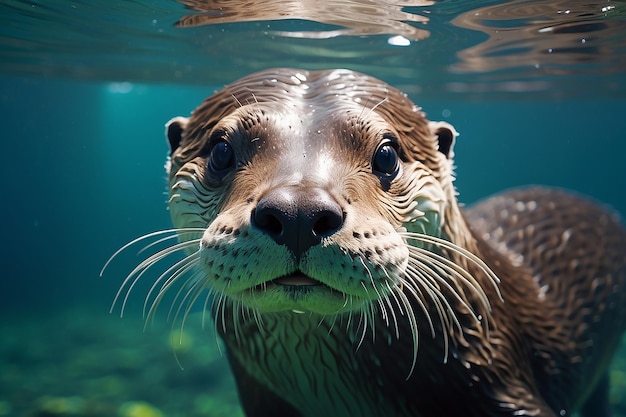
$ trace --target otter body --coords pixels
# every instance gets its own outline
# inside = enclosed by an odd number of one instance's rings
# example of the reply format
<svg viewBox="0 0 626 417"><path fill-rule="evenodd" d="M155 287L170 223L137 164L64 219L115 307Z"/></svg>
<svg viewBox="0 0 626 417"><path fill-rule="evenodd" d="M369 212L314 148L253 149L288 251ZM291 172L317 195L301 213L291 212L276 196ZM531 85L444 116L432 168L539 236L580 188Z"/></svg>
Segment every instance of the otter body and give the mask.
<svg viewBox="0 0 626 417"><path fill-rule="evenodd" d="M310 72L293 69L274 69L248 76L224 88L201 104L189 118L174 118L166 128L172 151L169 163L170 211L186 258L173 267L154 300L153 311L164 293L179 281L184 283L183 304L208 303L225 345L247 416L350 416L563 416L582 409L585 416L606 414L606 370L626 323L626 233L612 212L588 200L562 191L538 187L515 190L495 196L463 212L455 197L452 168L455 129L446 123L428 122L421 110L399 91L372 77L346 70ZM127 278L129 282L142 270L162 259L155 256Z"/></svg>

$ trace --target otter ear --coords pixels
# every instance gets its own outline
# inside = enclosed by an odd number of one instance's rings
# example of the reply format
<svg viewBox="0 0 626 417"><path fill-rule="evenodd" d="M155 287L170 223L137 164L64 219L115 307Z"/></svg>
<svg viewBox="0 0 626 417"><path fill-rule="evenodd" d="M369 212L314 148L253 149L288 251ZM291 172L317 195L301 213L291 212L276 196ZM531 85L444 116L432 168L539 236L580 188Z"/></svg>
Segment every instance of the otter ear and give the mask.
<svg viewBox="0 0 626 417"><path fill-rule="evenodd" d="M454 155L453 149L455 138L459 135L453 126L446 122L429 122L429 126L431 133L437 137L438 145L438 151L445 155L447 159L452 159Z"/></svg>
<svg viewBox="0 0 626 417"><path fill-rule="evenodd" d="M169 143L170 149L170 154L173 154L180 144L182 139L182 135L188 123L188 118L182 117L175 117L169 121L166 125L166 135Z"/></svg>

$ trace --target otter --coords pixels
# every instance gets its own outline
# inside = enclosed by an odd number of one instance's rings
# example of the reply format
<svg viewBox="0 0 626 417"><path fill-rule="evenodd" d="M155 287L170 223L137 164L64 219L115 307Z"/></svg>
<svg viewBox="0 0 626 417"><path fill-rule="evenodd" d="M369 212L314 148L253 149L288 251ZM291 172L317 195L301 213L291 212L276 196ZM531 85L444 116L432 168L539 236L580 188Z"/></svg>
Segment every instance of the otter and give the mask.
<svg viewBox="0 0 626 417"><path fill-rule="evenodd" d="M608 415L608 366L626 324L626 233L616 213L585 197L557 189L536 186L510 190L487 199L468 209L461 209L453 182L455 130L449 123L428 121L424 113L402 92L373 77L348 70L309 71L285 68L262 71L238 80L205 100L190 116L173 118L165 129L172 150L168 161L169 207L174 228L144 238L178 239L177 243L148 257L128 275L117 297L131 290L146 271L175 253L185 253L158 276L146 299L147 314L152 316L165 295L179 287L175 302L183 322L193 305L202 304L210 311L227 353L245 414L252 417L441 416L565 416L579 410L584 417Z"/></svg>

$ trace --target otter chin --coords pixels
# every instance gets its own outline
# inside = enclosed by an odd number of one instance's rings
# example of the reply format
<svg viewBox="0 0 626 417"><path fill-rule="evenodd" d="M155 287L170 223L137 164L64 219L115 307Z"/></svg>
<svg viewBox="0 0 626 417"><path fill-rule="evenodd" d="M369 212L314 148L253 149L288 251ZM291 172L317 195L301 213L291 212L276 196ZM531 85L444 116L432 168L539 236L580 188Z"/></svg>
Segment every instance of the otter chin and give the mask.
<svg viewBox="0 0 626 417"><path fill-rule="evenodd" d="M404 93L375 78L349 70L308 71L281 67L257 73L238 80L209 97L188 117L175 117L165 127L171 151L168 162L169 208L174 228L145 235L121 249L143 242L173 243L149 256L128 275L117 296L125 299L147 270L164 265L146 297L147 314L152 316L165 296L173 291L179 312L185 316L195 303L211 311L229 359L244 410L247 416L343 417L348 416L563 416L578 411L584 417L609 415L607 368L626 324L626 232L616 213L590 199L558 189L535 186L505 191L461 210L453 182L453 158L457 131L448 123L431 121Z"/></svg>

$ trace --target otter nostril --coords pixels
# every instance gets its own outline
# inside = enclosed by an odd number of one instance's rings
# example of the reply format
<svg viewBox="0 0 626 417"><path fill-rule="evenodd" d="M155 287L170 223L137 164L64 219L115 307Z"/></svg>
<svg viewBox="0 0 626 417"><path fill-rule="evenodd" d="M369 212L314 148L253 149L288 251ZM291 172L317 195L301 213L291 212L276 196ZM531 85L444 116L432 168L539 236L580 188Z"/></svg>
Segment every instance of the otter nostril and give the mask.
<svg viewBox="0 0 626 417"><path fill-rule="evenodd" d="M280 219L282 214L277 210L271 207L263 206L259 205L254 211L253 216L254 224L275 239L280 238L284 231L284 227Z"/></svg>
<svg viewBox="0 0 626 417"><path fill-rule="evenodd" d="M314 235L320 238L331 235L335 232L340 229L343 223L343 213L337 205L337 210L329 209L318 212L316 217L313 221L313 227L312 227Z"/></svg>

